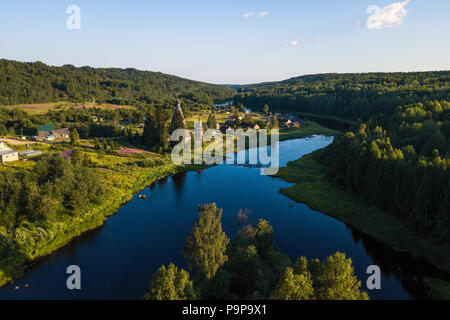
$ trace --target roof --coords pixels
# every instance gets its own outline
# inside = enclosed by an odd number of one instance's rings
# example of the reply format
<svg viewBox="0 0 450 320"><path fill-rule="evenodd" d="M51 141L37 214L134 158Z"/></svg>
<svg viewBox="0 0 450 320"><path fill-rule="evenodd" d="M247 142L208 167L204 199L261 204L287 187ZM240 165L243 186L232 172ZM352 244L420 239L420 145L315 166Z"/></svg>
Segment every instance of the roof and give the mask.
<svg viewBox="0 0 450 320"><path fill-rule="evenodd" d="M64 159L68 160L71 159L72 153L72 149L68 149L70 150L66 150L62 151L62 156L63 154Z"/></svg>
<svg viewBox="0 0 450 320"><path fill-rule="evenodd" d="M4 155L9 154L17 153L17 151L13 150L10 150L6 151L0 151L0 155Z"/></svg>
<svg viewBox="0 0 450 320"><path fill-rule="evenodd" d="M19 155L22 156L31 156L35 155L42 154L42 151L40 150L28 149L30 150L27 150L19 152Z"/></svg>
<svg viewBox="0 0 450 320"><path fill-rule="evenodd" d="M17 151L16 151L11 148L6 144L4 142L0 141L0 155L4 155L8 154L17 153Z"/></svg>
<svg viewBox="0 0 450 320"><path fill-rule="evenodd" d="M0 141L0 152L5 151L9 151L14 150L7 145L7 144L2 141Z"/></svg>
<svg viewBox="0 0 450 320"><path fill-rule="evenodd" d="M61 135L66 135L64 134L68 135L69 133L69 129L67 128L63 128L61 129L53 130L50 132L54 135L60 134Z"/></svg>
<svg viewBox="0 0 450 320"><path fill-rule="evenodd" d="M38 127L38 131L49 131L47 132L54 130L54 125L50 124L46 124L48 125L39 125Z"/></svg>
<svg viewBox="0 0 450 320"><path fill-rule="evenodd" d="M40 139L46 139L50 134L50 132L48 131L39 131L38 134L39 135L35 138Z"/></svg>

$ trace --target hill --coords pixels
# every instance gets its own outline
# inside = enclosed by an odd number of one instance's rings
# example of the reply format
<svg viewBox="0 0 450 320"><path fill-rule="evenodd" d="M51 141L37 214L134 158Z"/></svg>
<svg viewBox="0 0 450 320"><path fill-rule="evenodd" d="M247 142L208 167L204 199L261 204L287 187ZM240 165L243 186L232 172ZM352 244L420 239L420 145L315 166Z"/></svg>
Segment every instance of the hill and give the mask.
<svg viewBox="0 0 450 320"><path fill-rule="evenodd" d="M172 103L175 99L180 98L201 104L210 105L215 101L229 99L234 96L235 90L225 86L211 84L185 79L179 77L158 72L144 71L133 69L78 67L67 65L60 67L50 66L40 62L29 63L0 59L0 105L8 105L64 101L81 102L92 101L122 105L139 104L156 104L168 102Z"/></svg>
<svg viewBox="0 0 450 320"><path fill-rule="evenodd" d="M450 95L450 71L437 71L435 72L384 73L338 74L324 74L301 76L278 82L272 82L241 86L237 88L239 93L235 98L235 103L242 103L262 110L264 105L268 104L271 110L278 110L296 112L303 112L333 116L354 120L360 119L367 120L372 116L380 113L391 114L400 106L421 102L437 100L447 100Z"/></svg>

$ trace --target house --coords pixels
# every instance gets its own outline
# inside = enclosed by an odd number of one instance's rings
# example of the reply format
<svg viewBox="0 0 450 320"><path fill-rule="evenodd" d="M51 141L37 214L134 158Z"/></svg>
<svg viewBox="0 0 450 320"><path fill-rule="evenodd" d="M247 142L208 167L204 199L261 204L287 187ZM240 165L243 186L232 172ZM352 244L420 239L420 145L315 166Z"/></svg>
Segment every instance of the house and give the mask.
<svg viewBox="0 0 450 320"><path fill-rule="evenodd" d="M0 159L2 163L6 163L8 162L15 161L19 160L18 156L18 152L9 147L8 145L3 142L0 141Z"/></svg>
<svg viewBox="0 0 450 320"><path fill-rule="evenodd" d="M61 128L63 129L52 130L51 133L54 137L54 138L58 140L65 139L69 138L70 133L68 128Z"/></svg>
<svg viewBox="0 0 450 320"><path fill-rule="evenodd" d="M44 140L51 141L65 139L69 138L69 129L67 128L57 129L55 130L53 125L39 125L38 128L38 135L36 136L36 140L39 141L46 141Z"/></svg>
<svg viewBox="0 0 450 320"><path fill-rule="evenodd" d="M281 125L285 127L290 127L292 124L291 120L287 119L288 120L284 119L280 121Z"/></svg>

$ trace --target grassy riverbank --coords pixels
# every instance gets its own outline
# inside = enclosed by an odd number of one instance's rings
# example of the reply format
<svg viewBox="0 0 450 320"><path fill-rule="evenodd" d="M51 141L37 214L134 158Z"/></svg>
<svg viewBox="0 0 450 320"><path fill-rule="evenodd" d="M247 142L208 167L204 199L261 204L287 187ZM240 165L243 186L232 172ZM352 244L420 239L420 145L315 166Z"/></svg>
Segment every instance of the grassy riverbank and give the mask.
<svg viewBox="0 0 450 320"><path fill-rule="evenodd" d="M32 225L26 225L18 227L13 236L0 235L1 254L0 267L0 286L5 284L22 275L27 266L67 244L74 238L89 230L101 226L105 221L107 216L114 214L122 205L130 200L134 194L157 180L182 172L200 168L200 166L177 166L172 164L169 159L160 158L160 165L149 167L143 167L138 164L143 158L136 156L122 157L110 155L105 158L103 166L91 169L106 189L105 196L100 205L91 206L77 216L63 215L54 221L49 221L44 228ZM19 244L18 239L26 239ZM156 157L150 154L145 157ZM127 162L121 164L118 160Z"/></svg>
<svg viewBox="0 0 450 320"><path fill-rule="evenodd" d="M293 127L291 128L284 128L280 129L279 134L279 140L282 141L286 140L303 138L308 136L315 135L336 135L340 132L325 127L313 121L307 121L304 125L298 128Z"/></svg>
<svg viewBox="0 0 450 320"><path fill-rule="evenodd" d="M316 151L288 164L287 167L281 168L277 176L288 182L295 183L292 187L280 189L280 192L296 201L305 203L310 207L342 221L371 236L391 247L395 250L406 250L413 256L423 258L432 264L445 271L450 273L450 251L447 246L437 243L432 239L419 235L410 227L398 219L376 208L367 206L364 202L337 186L327 179L325 170L320 163L315 160L315 155L322 151ZM439 280L439 288L433 289L437 282L429 281L428 284L435 294L441 294L450 292L450 284ZM449 294L444 298L449 299Z"/></svg>

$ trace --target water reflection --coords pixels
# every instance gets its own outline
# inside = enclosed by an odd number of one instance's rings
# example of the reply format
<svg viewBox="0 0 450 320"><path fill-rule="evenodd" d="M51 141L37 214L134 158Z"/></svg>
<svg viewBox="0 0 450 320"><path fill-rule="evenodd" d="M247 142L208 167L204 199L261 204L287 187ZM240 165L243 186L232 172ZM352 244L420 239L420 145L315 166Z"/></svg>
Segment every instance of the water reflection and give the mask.
<svg viewBox="0 0 450 320"><path fill-rule="evenodd" d="M353 261L356 275L365 285L367 265L378 264L382 272L382 290L368 293L372 299L404 299L425 297L424 290L420 283L423 276L442 277L440 273L424 262L395 251L377 241L339 221L294 201L279 193L280 189L292 185L279 179L260 175L259 169L228 165L219 165L199 172L193 171L167 178L153 184L138 194L152 194L144 201L135 197L125 205L101 227L86 233L55 253L29 268L22 279L16 280L13 286L0 287L0 299L140 299L147 289L152 275L161 265L172 262L180 267L186 267L181 250L185 243L185 237L196 218L198 204L214 202L223 210L222 225L228 237L234 237L238 229L247 223L255 224L260 218L269 220L275 231L275 244L288 254L293 261L302 255L312 258L323 258L337 251L345 252ZM316 137L312 138L280 142L280 161L283 165L332 142L332 138ZM83 277L82 290L78 292L67 290L65 269L71 264L81 265ZM237 223L237 214L242 208L243 212L240 219L243 223ZM30 284L29 288L23 290L24 284ZM20 286L20 290L14 290L15 285Z"/></svg>

